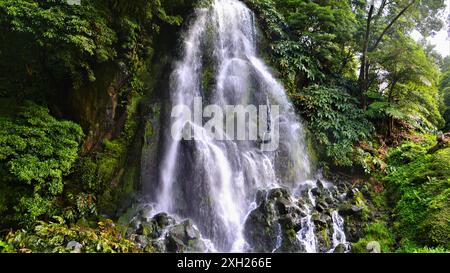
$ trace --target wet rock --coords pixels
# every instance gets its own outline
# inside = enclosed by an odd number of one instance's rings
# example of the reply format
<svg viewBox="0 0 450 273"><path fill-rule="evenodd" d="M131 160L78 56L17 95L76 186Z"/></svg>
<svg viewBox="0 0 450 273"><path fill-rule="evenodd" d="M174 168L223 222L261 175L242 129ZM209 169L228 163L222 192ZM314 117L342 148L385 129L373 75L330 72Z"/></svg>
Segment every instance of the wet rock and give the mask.
<svg viewBox="0 0 450 273"><path fill-rule="evenodd" d="M148 237L152 237L154 238L159 236L159 231L158 233L157 227L154 221L150 221L152 222L146 222L141 225L142 226L141 231L142 229L142 233L141 234Z"/></svg>
<svg viewBox="0 0 450 273"><path fill-rule="evenodd" d="M329 248L330 250L332 246L332 242L331 241L333 230L326 226L321 228L319 226L316 230L317 243L318 251L323 253L324 252L328 252Z"/></svg>
<svg viewBox="0 0 450 273"><path fill-rule="evenodd" d="M305 246L297 239L296 234L296 233L292 231L290 232L288 231L287 233L283 234L283 239L281 245L276 251L276 252L287 253L299 253L306 252Z"/></svg>
<svg viewBox="0 0 450 273"><path fill-rule="evenodd" d="M200 232L195 228L191 220L185 220L185 221L170 228L166 236L166 248L168 252L203 252L207 249L201 238Z"/></svg>
<svg viewBox="0 0 450 273"><path fill-rule="evenodd" d="M167 252L166 247L166 241L163 239L157 239L159 240L154 240L149 243L144 249L145 250L148 252L153 252L162 253Z"/></svg>
<svg viewBox="0 0 450 273"><path fill-rule="evenodd" d="M331 196L328 196L324 199L326 200L324 200L328 207L331 206L335 206L337 202L338 201Z"/></svg>
<svg viewBox="0 0 450 273"><path fill-rule="evenodd" d="M346 196L348 199L353 199L355 196L355 191L356 193L355 189L349 189L348 191L347 189Z"/></svg>
<svg viewBox="0 0 450 273"><path fill-rule="evenodd" d="M345 233L348 241L351 242L356 242L363 236L363 232L366 225L366 221L362 221L359 217L350 216L346 216L345 219Z"/></svg>
<svg viewBox="0 0 450 273"><path fill-rule="evenodd" d="M157 224L160 229L166 228L168 226L173 225L176 223L175 219L171 217L166 213L159 213L153 217L153 220L155 220Z"/></svg>
<svg viewBox="0 0 450 273"><path fill-rule="evenodd" d="M333 252L334 253L345 253L347 250L347 246L344 244L340 244L336 246Z"/></svg>
<svg viewBox="0 0 450 273"><path fill-rule="evenodd" d="M149 244L149 238L143 235L137 235L139 236L135 236L134 241L140 245L142 247L147 246L145 245Z"/></svg>
<svg viewBox="0 0 450 273"><path fill-rule="evenodd" d="M143 215L140 211L132 220L127 230L127 238L137 243L142 250L148 252L204 252L208 250L202 238L200 233L191 220L187 220L177 223L175 219L166 213L159 213L152 218L147 220L143 219Z"/></svg>
<svg viewBox="0 0 450 273"><path fill-rule="evenodd" d="M339 213L344 216L359 214L363 211L364 208L360 206L354 205L350 203L344 203L339 206Z"/></svg>
<svg viewBox="0 0 450 273"><path fill-rule="evenodd" d="M323 212L328 208L328 204L324 201L319 201L316 205L315 209L319 212Z"/></svg>
<svg viewBox="0 0 450 273"><path fill-rule="evenodd" d="M312 220L316 226L323 228L328 226L328 223L331 223L332 220L331 217L325 214L320 213L316 212L315 211L312 215Z"/></svg>
<svg viewBox="0 0 450 273"><path fill-rule="evenodd" d="M149 206L145 207L139 211L139 215L141 219L141 220L145 221L149 221L150 219L151 214L152 216L153 211L153 207Z"/></svg>
<svg viewBox="0 0 450 273"><path fill-rule="evenodd" d="M277 241L277 237L278 219L277 212L274 208L272 202L263 199L256 209L251 212L248 217L245 223L245 229L244 234L248 243L255 252L270 252L276 247Z"/></svg>
<svg viewBox="0 0 450 273"><path fill-rule="evenodd" d="M318 188L320 192L323 192L325 189L323 182L321 180L317 180L316 184L317 190Z"/></svg>
<svg viewBox="0 0 450 273"><path fill-rule="evenodd" d="M296 234L301 228L301 218L306 215L290 197L290 192L286 189L282 188L278 188L267 191L263 191L258 193L259 200L258 207L250 213L245 224L244 236L254 252L271 252L275 250L285 252L297 252L303 249L296 238Z"/></svg>

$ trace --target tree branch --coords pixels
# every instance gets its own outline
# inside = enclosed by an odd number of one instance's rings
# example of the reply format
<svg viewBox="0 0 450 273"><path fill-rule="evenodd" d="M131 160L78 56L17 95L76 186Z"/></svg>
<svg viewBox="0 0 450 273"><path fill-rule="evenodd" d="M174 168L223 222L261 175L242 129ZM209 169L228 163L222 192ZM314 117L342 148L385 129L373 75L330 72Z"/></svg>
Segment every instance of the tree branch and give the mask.
<svg viewBox="0 0 450 273"><path fill-rule="evenodd" d="M385 35L399 18L414 4L415 4L416 0L412 0L407 6L403 8L400 12L386 27L383 31L379 38L377 40L373 47L370 47L372 48L368 51L372 51L375 50L378 46L380 42L381 42Z"/></svg>
<svg viewBox="0 0 450 273"><path fill-rule="evenodd" d="M381 16L383 12L385 7L386 7L387 1L388 0L383 0L381 4L375 17L375 21L376 20Z"/></svg>

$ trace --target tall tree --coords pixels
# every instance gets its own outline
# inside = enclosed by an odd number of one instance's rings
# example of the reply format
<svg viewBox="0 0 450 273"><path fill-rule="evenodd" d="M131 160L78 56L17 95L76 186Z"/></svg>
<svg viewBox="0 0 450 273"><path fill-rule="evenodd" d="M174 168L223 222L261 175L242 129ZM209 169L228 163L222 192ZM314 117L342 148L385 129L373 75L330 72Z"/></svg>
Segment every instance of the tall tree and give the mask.
<svg viewBox="0 0 450 273"><path fill-rule="evenodd" d="M361 106L365 109L367 105L365 93L370 87L371 79L370 80L372 67L376 67L376 60L369 58L370 53L380 50L381 43L386 40L386 36L392 35L394 33L399 32L408 33L414 29L418 29L425 37L442 28L443 23L437 15L445 9L445 4L444 0L432 0L428 1L410 0L400 0L396 1L380 0L370 0L364 12L367 12L366 21L364 25L360 62L360 68L358 81L359 85L359 96L361 100Z"/></svg>
<svg viewBox="0 0 450 273"><path fill-rule="evenodd" d="M439 95L437 85L439 74L438 67L426 53L423 47L407 35L400 33L391 36L385 40L382 51L378 51L370 54L369 58L378 60L375 69L379 71L378 74L372 76L376 77L374 86L368 93L372 98L372 103L369 105L368 114L376 118L386 124L387 132L387 136L391 137L396 120L402 120L421 128L431 129L442 126L443 121L439 109Z"/></svg>

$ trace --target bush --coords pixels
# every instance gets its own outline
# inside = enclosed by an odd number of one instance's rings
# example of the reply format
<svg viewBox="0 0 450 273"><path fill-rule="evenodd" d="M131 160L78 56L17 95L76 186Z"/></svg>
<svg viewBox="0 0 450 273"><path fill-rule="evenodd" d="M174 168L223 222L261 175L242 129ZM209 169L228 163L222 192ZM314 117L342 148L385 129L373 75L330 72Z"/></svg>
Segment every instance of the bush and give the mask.
<svg viewBox="0 0 450 273"><path fill-rule="evenodd" d="M368 224L364 230L364 235L357 243L353 244L353 252L360 253L365 253L367 244L372 241L376 241L380 243L381 249L383 253L387 253L392 252L393 247L395 243L394 237L391 231L388 229L386 224L381 222L377 222Z"/></svg>
<svg viewBox="0 0 450 273"><path fill-rule="evenodd" d="M354 143L369 137L373 130L372 126L363 116L363 112L358 108L356 100L345 91L341 89L317 85L306 88L299 94L292 94L294 102L308 122L308 126L311 131L315 132L315 138L319 147L324 147L324 154L328 158L337 166L353 166Z"/></svg>
<svg viewBox="0 0 450 273"><path fill-rule="evenodd" d="M413 243L405 239L402 243L402 247L396 250L397 253L449 253L450 251L450 250L446 249L442 247L431 248L429 247L419 247Z"/></svg>
<svg viewBox="0 0 450 273"><path fill-rule="evenodd" d="M69 242L74 241L82 245L81 251L91 253L96 252L105 253L128 252L137 252L138 248L134 243L124 238L122 229L116 226L109 220L98 223L98 228L95 229L78 225L68 226L61 217L53 217L58 222L39 222L32 233L24 230L11 233L7 236L7 241L9 245L13 247L15 251L29 253L33 252L44 253L63 253L72 251L67 246Z"/></svg>
<svg viewBox="0 0 450 273"><path fill-rule="evenodd" d="M394 229L401 240L406 240L420 247L441 247L450 248L450 167L448 163L450 160L450 148L440 150L434 154L430 154L426 153L426 146L423 147L419 144L407 143L390 153L387 160L394 165L385 179L390 192L394 209Z"/></svg>
<svg viewBox="0 0 450 273"><path fill-rule="evenodd" d="M60 121L51 116L48 109L27 101L24 106L18 109L18 114L12 117L0 117L0 174L0 189L8 198L0 200L0 212L12 213L12 206L17 214L11 218L17 221L27 225L43 215L51 213L56 197L62 193L64 188L63 177L70 173L73 165L78 157L78 149L83 137L82 129L75 123L68 121ZM3 215L8 220L12 215Z"/></svg>
<svg viewBox="0 0 450 273"><path fill-rule="evenodd" d="M14 250L13 246L12 246L9 244L0 240L0 253L6 253L13 252Z"/></svg>

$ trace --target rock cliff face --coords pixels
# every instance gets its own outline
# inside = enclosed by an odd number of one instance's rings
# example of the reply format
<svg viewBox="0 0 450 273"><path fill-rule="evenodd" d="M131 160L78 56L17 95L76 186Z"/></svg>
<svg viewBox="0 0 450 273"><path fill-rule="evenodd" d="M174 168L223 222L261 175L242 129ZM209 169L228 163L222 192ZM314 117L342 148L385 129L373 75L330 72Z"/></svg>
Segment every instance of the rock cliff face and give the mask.
<svg viewBox="0 0 450 273"><path fill-rule="evenodd" d="M122 215L132 204L136 203L142 192L152 193L150 189L156 187L160 159L158 150L160 139L161 122L165 122L160 113L167 103L169 94L168 87L170 83L170 73L174 60L178 53L179 33L182 26L167 24L162 24L156 36L142 38L152 40L150 51L147 56L139 56L141 64L139 75L135 75L143 85L141 92L136 92L135 87L129 83L133 81L130 65L117 60L95 66L96 81L76 87L66 86L66 91L58 93L50 98L53 105L52 111L58 116L70 119L81 125L86 135L85 140L81 148L81 156L92 158L101 169L101 162L104 157L115 157L108 166L102 166L109 171L105 183L109 184L108 191L99 198L101 203L109 203L105 206L100 205L100 210L105 216L113 217ZM173 7L169 3L167 8L186 19L192 11L192 1L184 1L182 5ZM111 156L105 149L105 141L113 141L120 145L120 151Z"/></svg>
<svg viewBox="0 0 450 273"><path fill-rule="evenodd" d="M119 95L129 79L127 75L128 73L124 67L120 67L113 63L107 63L99 66L96 71L97 79L95 82L87 84L77 88L70 87L68 91L56 98L57 111L63 116L68 117L81 125L87 136L82 147L82 154L86 154L95 149L98 149L103 139L111 139L119 136L123 129L126 113L123 107L119 107Z"/></svg>

